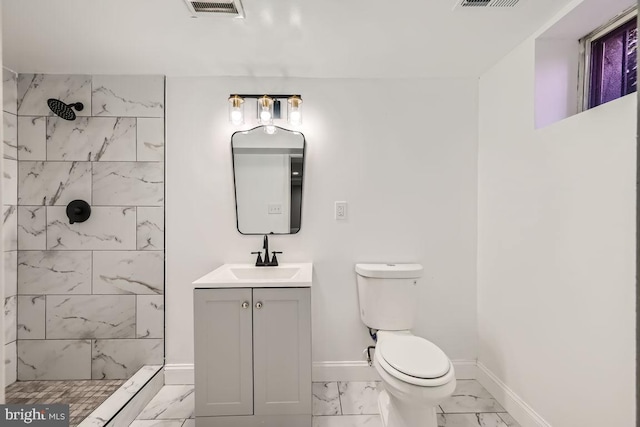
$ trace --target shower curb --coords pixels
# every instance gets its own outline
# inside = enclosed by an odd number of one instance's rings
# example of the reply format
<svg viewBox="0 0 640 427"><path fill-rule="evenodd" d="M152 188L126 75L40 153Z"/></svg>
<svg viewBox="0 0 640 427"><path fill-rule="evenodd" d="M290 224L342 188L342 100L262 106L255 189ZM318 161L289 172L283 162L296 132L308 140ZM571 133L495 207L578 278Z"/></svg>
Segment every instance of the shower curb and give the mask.
<svg viewBox="0 0 640 427"><path fill-rule="evenodd" d="M164 385L164 367L161 365L145 365L139 370L84 420L77 427L124 427L129 425Z"/></svg>

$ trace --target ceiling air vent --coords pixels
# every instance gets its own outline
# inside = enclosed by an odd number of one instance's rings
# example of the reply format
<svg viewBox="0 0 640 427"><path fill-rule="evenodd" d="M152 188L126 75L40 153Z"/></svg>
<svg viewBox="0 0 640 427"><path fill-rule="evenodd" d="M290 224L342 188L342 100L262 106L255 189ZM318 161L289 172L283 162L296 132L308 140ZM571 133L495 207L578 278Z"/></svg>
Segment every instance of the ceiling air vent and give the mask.
<svg viewBox="0 0 640 427"><path fill-rule="evenodd" d="M498 7L513 7L518 4L519 0L458 0L456 3L456 7Z"/></svg>
<svg viewBox="0 0 640 427"><path fill-rule="evenodd" d="M191 13L192 17L197 17L220 16L244 18L244 11L240 0L232 0L213 2L184 0L188 8Z"/></svg>

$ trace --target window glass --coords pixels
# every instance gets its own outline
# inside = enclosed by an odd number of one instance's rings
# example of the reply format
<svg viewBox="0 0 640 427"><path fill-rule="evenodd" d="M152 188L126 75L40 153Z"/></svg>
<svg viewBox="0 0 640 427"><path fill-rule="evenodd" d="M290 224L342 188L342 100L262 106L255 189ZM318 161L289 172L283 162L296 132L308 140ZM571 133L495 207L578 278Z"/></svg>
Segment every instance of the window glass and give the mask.
<svg viewBox="0 0 640 427"><path fill-rule="evenodd" d="M594 107L637 91L637 20L634 18L591 42L591 79L589 89L589 108Z"/></svg>
<svg viewBox="0 0 640 427"><path fill-rule="evenodd" d="M638 31L637 27L633 27L628 33L626 54L627 56L627 67L626 71L627 75L627 94L637 91L637 39Z"/></svg>

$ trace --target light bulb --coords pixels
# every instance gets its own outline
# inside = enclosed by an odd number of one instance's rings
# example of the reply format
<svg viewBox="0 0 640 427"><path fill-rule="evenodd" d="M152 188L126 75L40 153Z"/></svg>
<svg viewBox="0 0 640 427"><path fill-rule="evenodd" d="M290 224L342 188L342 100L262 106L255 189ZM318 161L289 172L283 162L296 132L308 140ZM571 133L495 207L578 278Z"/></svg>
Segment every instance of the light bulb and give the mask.
<svg viewBox="0 0 640 427"><path fill-rule="evenodd" d="M262 125L272 125L273 115L274 102L273 98L266 95L258 99L258 113L259 120Z"/></svg>
<svg viewBox="0 0 640 427"><path fill-rule="evenodd" d="M238 110L233 110L231 114L231 120L234 125L238 125L243 123L243 116L242 111Z"/></svg>
<svg viewBox="0 0 640 427"><path fill-rule="evenodd" d="M301 112L297 110L291 112L289 117L290 119L290 123L294 125L296 125L300 124L301 120Z"/></svg>
<svg viewBox="0 0 640 427"><path fill-rule="evenodd" d="M271 112L267 110L263 110L260 114L260 117L263 122L267 122L271 120Z"/></svg>

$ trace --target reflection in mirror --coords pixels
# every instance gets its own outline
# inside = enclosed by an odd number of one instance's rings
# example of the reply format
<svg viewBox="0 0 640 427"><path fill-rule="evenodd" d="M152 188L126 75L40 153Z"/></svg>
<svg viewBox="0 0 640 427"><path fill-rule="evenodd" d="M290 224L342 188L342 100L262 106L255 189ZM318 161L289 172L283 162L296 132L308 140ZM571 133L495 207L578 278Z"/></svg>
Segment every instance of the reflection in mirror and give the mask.
<svg viewBox="0 0 640 427"><path fill-rule="evenodd" d="M299 232L301 221L305 139L303 134L277 127L275 133L268 134L263 126L247 131L235 132L231 137L236 201L237 228L241 234L293 234Z"/></svg>

